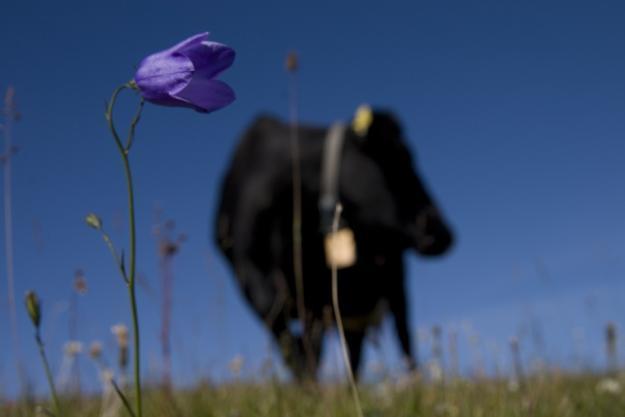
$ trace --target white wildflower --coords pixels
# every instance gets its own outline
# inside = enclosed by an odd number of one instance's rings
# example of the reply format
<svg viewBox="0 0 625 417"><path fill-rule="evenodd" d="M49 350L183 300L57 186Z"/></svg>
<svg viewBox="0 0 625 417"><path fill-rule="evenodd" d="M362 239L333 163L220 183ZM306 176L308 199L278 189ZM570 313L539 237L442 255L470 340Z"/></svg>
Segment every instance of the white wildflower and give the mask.
<svg viewBox="0 0 625 417"><path fill-rule="evenodd" d="M511 378L508 380L507 387L510 392L516 392L519 390L520 386L519 382L517 378Z"/></svg>
<svg viewBox="0 0 625 417"><path fill-rule="evenodd" d="M115 336L117 338L117 342L120 347L127 347L128 345L128 329L126 325L122 324L117 324L111 327L111 331Z"/></svg>
<svg viewBox="0 0 625 417"><path fill-rule="evenodd" d="M64 347L64 351L67 356L74 357L82 352L82 343L78 341L69 341L65 343Z"/></svg>
<svg viewBox="0 0 625 417"><path fill-rule="evenodd" d="M441 382L443 379L443 370L438 361L434 360L431 360L427 365L428 372L430 377L433 382Z"/></svg>
<svg viewBox="0 0 625 417"><path fill-rule="evenodd" d="M621 393L621 384L616 379L610 378L604 378L598 382L596 388L597 392L602 393L606 393L616 395Z"/></svg>
<svg viewBox="0 0 625 417"><path fill-rule="evenodd" d="M244 364L244 357L241 355L236 355L229 363L228 367L232 375L236 377L239 376Z"/></svg>

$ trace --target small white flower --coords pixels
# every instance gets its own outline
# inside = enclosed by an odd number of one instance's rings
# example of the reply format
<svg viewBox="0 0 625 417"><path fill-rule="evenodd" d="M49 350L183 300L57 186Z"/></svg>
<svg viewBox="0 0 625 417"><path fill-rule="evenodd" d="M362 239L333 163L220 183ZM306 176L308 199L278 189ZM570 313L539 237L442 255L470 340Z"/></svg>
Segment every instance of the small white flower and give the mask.
<svg viewBox="0 0 625 417"><path fill-rule="evenodd" d="M604 378L598 382L596 388L597 392L602 393L614 394L615 395L621 393L621 384L616 379L610 378Z"/></svg>
<svg viewBox="0 0 625 417"><path fill-rule="evenodd" d="M127 347L128 345L128 329L126 325L122 324L116 324L111 327L111 332L116 336L118 345L121 347Z"/></svg>
<svg viewBox="0 0 625 417"><path fill-rule="evenodd" d="M229 363L229 369L233 376L239 376L244 364L244 357L241 355L236 355Z"/></svg>
<svg viewBox="0 0 625 417"><path fill-rule="evenodd" d="M427 367L431 380L435 382L439 382L443 380L443 370L439 363L435 360L431 360L427 365Z"/></svg>
<svg viewBox="0 0 625 417"><path fill-rule="evenodd" d="M64 351L67 356L73 357L81 353L82 351L82 343L78 341L70 341L66 342L64 347Z"/></svg>
<svg viewBox="0 0 625 417"><path fill-rule="evenodd" d="M459 408L455 405L451 403L445 402L435 404L434 411L436 415L440 415L454 417L458 415L459 413Z"/></svg>
<svg viewBox="0 0 625 417"><path fill-rule="evenodd" d="M394 388L392 382L387 379L375 385L374 395L377 401L383 405L387 406L391 404L394 398Z"/></svg>
<svg viewBox="0 0 625 417"><path fill-rule="evenodd" d="M374 362L370 362L368 363L368 367L370 372L377 376L382 375L384 374L385 370L385 364L380 361L376 361Z"/></svg>
<svg viewBox="0 0 625 417"><path fill-rule="evenodd" d="M112 382L114 378L114 374L112 370L108 368L106 368L101 371L100 376L101 379L103 383L107 384L112 383Z"/></svg>
<svg viewBox="0 0 625 417"><path fill-rule="evenodd" d="M35 416L38 417L47 417L51 415L49 411L44 408L43 406L39 405L37 405L35 409Z"/></svg>
<svg viewBox="0 0 625 417"><path fill-rule="evenodd" d="M516 378L512 378L508 380L508 382L507 387L510 392L516 392L519 390L520 386L519 382Z"/></svg>
<svg viewBox="0 0 625 417"><path fill-rule="evenodd" d="M399 391L409 391L414 389L416 385L420 382L420 378L419 374L415 372L412 372L407 374L402 375L396 380L395 385L395 389Z"/></svg>

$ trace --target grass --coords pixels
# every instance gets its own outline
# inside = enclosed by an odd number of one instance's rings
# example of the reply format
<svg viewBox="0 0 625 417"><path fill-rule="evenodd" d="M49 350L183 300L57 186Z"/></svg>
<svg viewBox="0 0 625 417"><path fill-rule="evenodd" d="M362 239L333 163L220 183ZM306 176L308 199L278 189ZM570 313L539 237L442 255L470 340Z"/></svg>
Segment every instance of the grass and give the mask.
<svg viewBox="0 0 625 417"><path fill-rule="evenodd" d="M365 416L372 417L380 416L503 417L525 416L540 417L564 416L569 417L596 416L607 417L624 415L625 397L621 391L600 390L599 386L605 377L593 374L570 374L554 372L530 378L512 390L508 380L485 379L479 380L460 379L446 384L421 383L415 379L394 379L375 384L366 384L360 387L362 404ZM145 390L145 415L155 417L234 417L255 416L278 417L350 417L355 414L348 386L332 384L305 387L267 382L237 382L217 385L203 384L190 389L175 391L172 397L155 388ZM99 396L62 399L66 417L101 417ZM36 415L34 401L23 401L16 404L1 406L0 413L3 417L28 417ZM623 387L625 377L615 378ZM126 413L120 407L118 415L122 417Z"/></svg>

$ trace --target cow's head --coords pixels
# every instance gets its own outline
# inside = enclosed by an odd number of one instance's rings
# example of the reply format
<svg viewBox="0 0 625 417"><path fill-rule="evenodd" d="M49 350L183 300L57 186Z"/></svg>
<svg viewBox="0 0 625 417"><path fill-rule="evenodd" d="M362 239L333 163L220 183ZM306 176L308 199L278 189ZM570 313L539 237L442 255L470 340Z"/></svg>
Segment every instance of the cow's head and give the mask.
<svg viewBox="0 0 625 417"><path fill-rule="evenodd" d="M380 192L377 198L385 205L384 209L394 213L393 226L406 247L411 247L423 255L441 255L449 249L453 240L452 233L418 175L410 151L404 141L400 125L389 112L373 111L365 108L359 110L352 126L352 132L356 138L355 141L366 156L378 167L384 190ZM370 183L371 191L375 193L376 183Z"/></svg>

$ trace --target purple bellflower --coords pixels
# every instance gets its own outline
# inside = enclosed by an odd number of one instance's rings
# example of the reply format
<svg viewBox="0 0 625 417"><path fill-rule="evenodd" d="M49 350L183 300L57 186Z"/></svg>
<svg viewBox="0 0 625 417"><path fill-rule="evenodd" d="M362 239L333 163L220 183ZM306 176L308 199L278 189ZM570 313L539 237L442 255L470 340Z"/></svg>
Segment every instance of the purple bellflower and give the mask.
<svg viewBox="0 0 625 417"><path fill-rule="evenodd" d="M148 56L142 60L134 77L134 81L144 99L155 104L169 106L189 107L201 112L211 112L226 106L235 100L235 94L231 87L219 80L215 79L219 74L232 65L235 57L235 51L226 45L208 40L209 33L201 33L191 37L168 49Z"/></svg>

